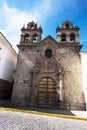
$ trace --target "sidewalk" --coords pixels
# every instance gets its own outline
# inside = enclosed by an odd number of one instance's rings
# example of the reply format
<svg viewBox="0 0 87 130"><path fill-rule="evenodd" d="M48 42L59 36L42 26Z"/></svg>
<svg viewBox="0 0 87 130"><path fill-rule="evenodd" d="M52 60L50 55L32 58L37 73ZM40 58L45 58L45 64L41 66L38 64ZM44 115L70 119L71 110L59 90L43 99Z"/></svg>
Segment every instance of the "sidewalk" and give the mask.
<svg viewBox="0 0 87 130"><path fill-rule="evenodd" d="M65 115L74 116L78 117L87 118L87 111L82 111L68 110L62 110L56 109L42 108L29 108L29 110L34 111L43 112L47 113L60 114Z"/></svg>
<svg viewBox="0 0 87 130"><path fill-rule="evenodd" d="M16 109L25 110L33 111L46 113L55 114L60 114L64 115L73 116L85 118L87 118L87 111L82 111L68 110L62 110L53 108L49 108L35 107L12 107L10 106L10 102L9 101L5 102L7 101L3 101L1 102L0 100L0 106L5 107Z"/></svg>
<svg viewBox="0 0 87 130"><path fill-rule="evenodd" d="M71 111L74 115L78 117L87 118L87 111Z"/></svg>
<svg viewBox="0 0 87 130"><path fill-rule="evenodd" d="M84 118L87 118L87 111L82 111L68 110L62 110L51 108L47 108L33 107L25 107L27 108L23 107L21 108L15 108L17 109L24 110L28 110L32 112L32 111L35 112L40 112L50 114L59 114L63 115L72 116Z"/></svg>

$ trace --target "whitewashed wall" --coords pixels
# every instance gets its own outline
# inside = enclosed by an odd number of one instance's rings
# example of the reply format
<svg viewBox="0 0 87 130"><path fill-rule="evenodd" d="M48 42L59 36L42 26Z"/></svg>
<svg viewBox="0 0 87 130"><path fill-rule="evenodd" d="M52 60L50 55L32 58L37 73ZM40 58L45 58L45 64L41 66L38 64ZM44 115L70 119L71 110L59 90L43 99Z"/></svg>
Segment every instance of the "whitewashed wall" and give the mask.
<svg viewBox="0 0 87 130"><path fill-rule="evenodd" d="M1 79L12 82L13 80L13 73L16 67L17 58L17 54L15 52L12 48L11 46L2 34L0 34L0 79Z"/></svg>
<svg viewBox="0 0 87 130"><path fill-rule="evenodd" d="M81 56L82 68L83 76L82 74L83 80L83 89L85 97L85 102L87 106L87 52L81 52L80 54ZM87 111L87 107L86 105L86 109Z"/></svg>

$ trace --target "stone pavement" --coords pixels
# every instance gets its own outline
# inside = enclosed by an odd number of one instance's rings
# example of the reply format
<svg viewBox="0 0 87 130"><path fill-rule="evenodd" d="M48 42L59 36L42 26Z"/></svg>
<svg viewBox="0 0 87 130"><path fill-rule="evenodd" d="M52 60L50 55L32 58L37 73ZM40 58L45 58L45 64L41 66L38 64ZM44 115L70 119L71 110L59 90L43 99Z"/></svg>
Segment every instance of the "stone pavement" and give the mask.
<svg viewBox="0 0 87 130"><path fill-rule="evenodd" d="M53 117L46 116L42 115L30 114L19 112L14 112L10 111L0 110L0 130L87 130L87 121L78 120L68 119Z"/></svg>

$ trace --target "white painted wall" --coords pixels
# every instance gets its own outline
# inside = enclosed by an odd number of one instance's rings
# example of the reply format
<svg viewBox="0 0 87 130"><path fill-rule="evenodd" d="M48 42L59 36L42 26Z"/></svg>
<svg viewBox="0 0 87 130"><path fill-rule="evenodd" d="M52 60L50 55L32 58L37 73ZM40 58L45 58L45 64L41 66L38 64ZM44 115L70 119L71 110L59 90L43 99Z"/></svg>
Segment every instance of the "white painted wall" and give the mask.
<svg viewBox="0 0 87 130"><path fill-rule="evenodd" d="M8 42L6 38L5 40L5 38L0 32L0 49L1 47L0 52L0 79L1 79L12 82L13 80L13 75L14 71L16 68L17 59L17 55L14 50L13 50L11 46Z"/></svg>
<svg viewBox="0 0 87 130"><path fill-rule="evenodd" d="M6 46L5 48L1 42L0 43L0 49L1 47L0 52L0 79L2 79L3 71L5 62L6 52Z"/></svg>
<svg viewBox="0 0 87 130"><path fill-rule="evenodd" d="M82 75L83 79L83 89L85 97L85 102L87 105L87 52L81 52L80 55L81 55L82 69L83 77ZM86 109L87 111L87 107L86 105Z"/></svg>

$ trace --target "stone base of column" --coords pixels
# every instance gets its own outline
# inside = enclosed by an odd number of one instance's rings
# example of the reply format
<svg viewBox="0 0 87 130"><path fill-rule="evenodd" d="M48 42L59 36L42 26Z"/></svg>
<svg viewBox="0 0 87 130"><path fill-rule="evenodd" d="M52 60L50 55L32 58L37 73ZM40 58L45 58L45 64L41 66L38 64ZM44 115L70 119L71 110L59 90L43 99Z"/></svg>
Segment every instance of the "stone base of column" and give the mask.
<svg viewBox="0 0 87 130"><path fill-rule="evenodd" d="M59 109L65 109L65 101L60 100L59 107Z"/></svg>

